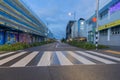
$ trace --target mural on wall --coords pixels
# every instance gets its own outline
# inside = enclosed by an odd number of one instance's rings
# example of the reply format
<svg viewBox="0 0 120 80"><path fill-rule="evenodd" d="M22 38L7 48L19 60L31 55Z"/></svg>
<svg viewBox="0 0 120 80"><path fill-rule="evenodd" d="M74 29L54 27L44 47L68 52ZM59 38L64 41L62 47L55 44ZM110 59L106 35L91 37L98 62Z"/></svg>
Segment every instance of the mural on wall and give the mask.
<svg viewBox="0 0 120 80"><path fill-rule="evenodd" d="M5 40L4 39L4 31L1 30L0 33L0 45L4 44Z"/></svg>
<svg viewBox="0 0 120 80"><path fill-rule="evenodd" d="M18 42L18 33L17 32L13 32L7 31L6 34L6 43L8 44L12 44Z"/></svg>
<svg viewBox="0 0 120 80"><path fill-rule="evenodd" d="M32 38L31 35L23 33L21 33L20 35L19 33L19 38L20 42L32 43L30 42L32 42Z"/></svg>
<svg viewBox="0 0 120 80"><path fill-rule="evenodd" d="M15 41L18 42L19 42L19 34L17 32L15 35Z"/></svg>

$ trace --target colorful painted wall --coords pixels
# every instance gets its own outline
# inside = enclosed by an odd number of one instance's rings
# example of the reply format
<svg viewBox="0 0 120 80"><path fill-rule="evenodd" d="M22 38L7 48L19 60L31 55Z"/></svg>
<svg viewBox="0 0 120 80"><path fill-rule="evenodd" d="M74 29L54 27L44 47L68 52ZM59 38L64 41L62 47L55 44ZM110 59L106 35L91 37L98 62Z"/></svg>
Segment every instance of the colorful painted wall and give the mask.
<svg viewBox="0 0 120 80"><path fill-rule="evenodd" d="M5 42L5 32L2 30L0 30L0 45L4 44Z"/></svg>

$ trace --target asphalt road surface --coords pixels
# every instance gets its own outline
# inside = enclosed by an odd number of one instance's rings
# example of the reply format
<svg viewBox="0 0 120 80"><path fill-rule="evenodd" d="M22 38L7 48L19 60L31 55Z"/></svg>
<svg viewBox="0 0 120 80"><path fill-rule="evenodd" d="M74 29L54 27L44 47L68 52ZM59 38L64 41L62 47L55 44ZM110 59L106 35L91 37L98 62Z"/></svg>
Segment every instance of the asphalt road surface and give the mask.
<svg viewBox="0 0 120 80"><path fill-rule="evenodd" d="M54 42L56 43L49 44L39 47L35 47L24 50L17 51L11 52L1 53L0 56L0 80L120 80L120 55L107 53L100 51L90 51L81 49L59 42Z"/></svg>

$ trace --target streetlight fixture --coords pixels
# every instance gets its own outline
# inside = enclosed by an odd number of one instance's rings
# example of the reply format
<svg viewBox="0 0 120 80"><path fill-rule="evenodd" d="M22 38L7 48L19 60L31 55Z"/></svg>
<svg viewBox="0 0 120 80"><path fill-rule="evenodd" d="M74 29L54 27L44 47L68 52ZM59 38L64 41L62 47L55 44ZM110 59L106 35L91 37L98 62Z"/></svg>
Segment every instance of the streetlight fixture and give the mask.
<svg viewBox="0 0 120 80"><path fill-rule="evenodd" d="M76 12L72 13L73 12L69 12L68 15L71 16L73 15L74 17L74 21L76 18Z"/></svg>
<svg viewBox="0 0 120 80"><path fill-rule="evenodd" d="M68 15L71 16L72 14L73 13L69 12Z"/></svg>

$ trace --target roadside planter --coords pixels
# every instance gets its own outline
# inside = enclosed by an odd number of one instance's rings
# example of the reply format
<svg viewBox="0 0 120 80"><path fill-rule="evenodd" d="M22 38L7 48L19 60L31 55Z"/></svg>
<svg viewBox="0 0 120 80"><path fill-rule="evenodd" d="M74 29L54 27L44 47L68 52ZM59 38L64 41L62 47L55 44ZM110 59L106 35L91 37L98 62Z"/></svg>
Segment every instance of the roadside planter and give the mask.
<svg viewBox="0 0 120 80"><path fill-rule="evenodd" d="M0 47L0 51L12 51L21 50L32 47L39 46L50 43L52 43L52 41L45 41L41 42L37 42L29 44L30 43L24 43L20 42L12 44L8 44L2 45Z"/></svg>

